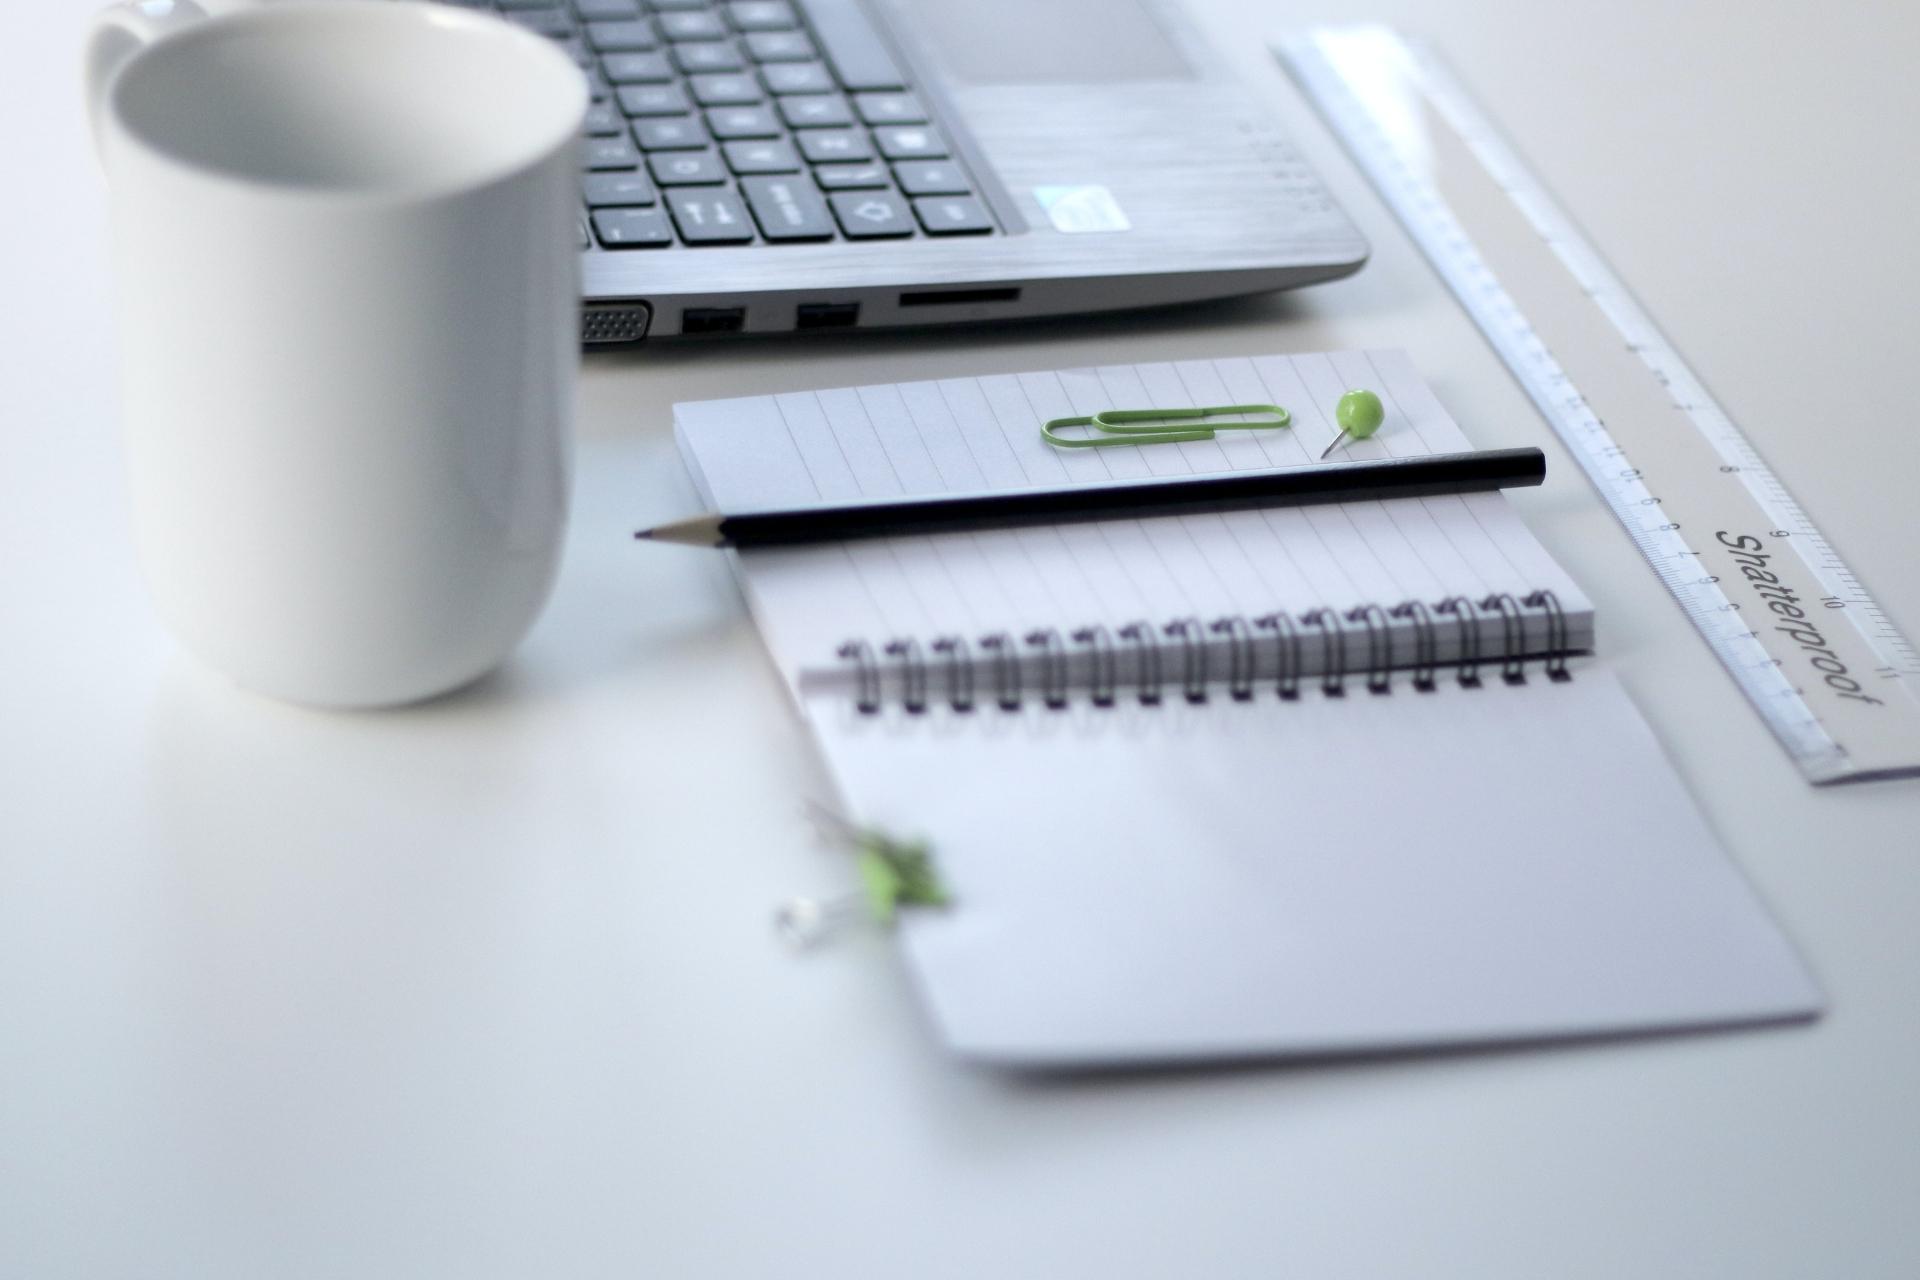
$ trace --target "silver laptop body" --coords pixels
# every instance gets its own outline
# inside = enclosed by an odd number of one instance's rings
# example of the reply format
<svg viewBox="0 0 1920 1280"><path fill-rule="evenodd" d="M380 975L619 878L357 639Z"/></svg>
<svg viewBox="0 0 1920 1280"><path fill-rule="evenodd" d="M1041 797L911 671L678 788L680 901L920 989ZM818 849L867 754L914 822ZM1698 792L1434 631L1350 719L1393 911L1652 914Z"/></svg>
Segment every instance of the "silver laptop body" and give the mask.
<svg viewBox="0 0 1920 1280"><path fill-rule="evenodd" d="M1145 307L1294 287L1348 275L1363 265L1368 245L1263 112L1221 67L1174 2L1148 0L793 0L785 6L707 1L706 8L735 23L788 11L804 35L777 38L729 28L726 39L745 53L811 37L829 71L878 81L869 62L890 59L968 193L953 200L916 201L901 185L912 161L875 153L871 162L892 188L827 193L832 239L774 241L766 203L753 207L760 230L749 243L629 247L598 238L670 212L686 234L690 217L734 218L704 197L721 189L657 187L658 210L586 210L583 219L586 340L592 345L687 335L976 323ZM804 163L794 176L757 179L756 197L801 196L819 219L817 193ZM850 131L858 145L926 142L914 125L888 133L856 114ZM663 91L603 84L602 111L656 102ZM638 156L638 179L673 179L668 165L691 165L691 151ZM715 129L750 116L751 107L704 106L696 98L687 117ZM690 21L671 17L701 0L653 0L645 19L675 35ZM834 88L859 109L897 107L894 96ZM928 218L980 216L992 226L950 235ZM909 219L891 238L849 239L889 215ZM766 154L749 143L712 142L723 160ZM748 61L743 69L749 94L770 74ZM687 91L740 87L735 78L710 77ZM865 172L839 164L826 170L835 179ZM729 175L744 207L748 179ZM686 51L665 41L659 47L678 60Z"/></svg>

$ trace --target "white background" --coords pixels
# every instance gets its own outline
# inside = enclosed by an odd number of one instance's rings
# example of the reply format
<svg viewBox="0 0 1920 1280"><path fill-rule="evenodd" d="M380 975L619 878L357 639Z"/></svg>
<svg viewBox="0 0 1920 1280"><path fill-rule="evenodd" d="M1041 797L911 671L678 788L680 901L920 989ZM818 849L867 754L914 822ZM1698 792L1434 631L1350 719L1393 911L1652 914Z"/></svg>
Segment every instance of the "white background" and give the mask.
<svg viewBox="0 0 1920 1280"><path fill-rule="evenodd" d="M1315 18L1384 16L1434 36L1897 619L1920 631L1914 388L1916 26L1908 5L1380 2L1368 8L1196 0L1204 22L1320 166L1377 247L1360 278L1303 294L1167 314L941 336L661 348L587 362L574 541L555 603L513 665L468 694L398 715L313 715L240 695L177 654L148 611L132 556L118 446L101 192L79 111L78 51L88 0L16 4L0 56L0 155L13 172L0 229L0 1191L0 1274L8 1277L905 1275L1910 1276L1919 1268L1920 781L1816 792L1803 784L1491 355L1259 47L1262 38ZM825 788L717 556L630 544L632 527L693 508L667 429L673 400L1096 362L1404 345L1477 444L1545 446L1554 480L1518 498L1535 529L1597 601L1601 640L1709 816L1826 982L1834 1010L1814 1027L1574 1048L1036 1083L962 1069L937 1053L889 947L872 935L796 960L767 928L776 900L850 883L845 857L813 845L799 805Z"/></svg>

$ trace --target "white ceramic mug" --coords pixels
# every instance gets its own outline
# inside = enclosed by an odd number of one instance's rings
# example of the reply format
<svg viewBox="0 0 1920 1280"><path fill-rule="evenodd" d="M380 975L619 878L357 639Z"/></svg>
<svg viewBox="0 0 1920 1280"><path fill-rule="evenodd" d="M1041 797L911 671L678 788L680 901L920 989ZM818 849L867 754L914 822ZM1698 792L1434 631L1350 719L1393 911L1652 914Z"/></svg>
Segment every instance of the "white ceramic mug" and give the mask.
<svg viewBox="0 0 1920 1280"><path fill-rule="evenodd" d="M312 706L367 707L415 701L462 685L492 668L517 644L544 604L558 566L567 508L578 317L576 142L588 99L583 76L557 47L494 18L439 6L371 0L247 4L238 0L144 0L102 13L90 38L86 70L98 148L108 177L118 272L127 445L140 556L159 609L192 651L248 688Z"/></svg>

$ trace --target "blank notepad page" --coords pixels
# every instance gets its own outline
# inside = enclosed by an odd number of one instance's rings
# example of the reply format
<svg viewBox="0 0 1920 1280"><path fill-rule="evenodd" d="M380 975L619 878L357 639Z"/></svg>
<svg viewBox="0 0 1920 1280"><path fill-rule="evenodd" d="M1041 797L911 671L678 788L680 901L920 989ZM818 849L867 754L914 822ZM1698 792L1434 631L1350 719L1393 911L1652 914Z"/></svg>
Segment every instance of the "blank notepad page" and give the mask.
<svg viewBox="0 0 1920 1280"><path fill-rule="evenodd" d="M1432 693L1253 699L1052 710L1031 699L1018 711L858 714L844 695L814 694L807 713L851 813L884 829L931 840L955 906L903 917L903 944L937 1027L951 1048L984 1060L1030 1066L1370 1050L1804 1018L1822 1001L1808 971L1714 838L1616 680L1590 660L1567 682L1438 684Z"/></svg>
<svg viewBox="0 0 1920 1280"><path fill-rule="evenodd" d="M748 552L742 556L749 593L777 660L791 678L851 637L1019 634L1033 630L1308 610L1552 589L1566 610L1578 648L1591 636L1591 606L1496 492L901 538ZM684 404L675 409L680 441L706 497L721 512L834 500L1098 483L1118 479L1313 465L1337 432L1329 414L1342 392L1360 385L1379 392L1389 415L1380 433L1335 455L1357 460L1463 451L1471 445L1400 351L1188 361L956 379ZM1211 442L1058 450L1039 434L1046 420L1113 409L1273 402L1292 413L1291 428L1226 433Z"/></svg>

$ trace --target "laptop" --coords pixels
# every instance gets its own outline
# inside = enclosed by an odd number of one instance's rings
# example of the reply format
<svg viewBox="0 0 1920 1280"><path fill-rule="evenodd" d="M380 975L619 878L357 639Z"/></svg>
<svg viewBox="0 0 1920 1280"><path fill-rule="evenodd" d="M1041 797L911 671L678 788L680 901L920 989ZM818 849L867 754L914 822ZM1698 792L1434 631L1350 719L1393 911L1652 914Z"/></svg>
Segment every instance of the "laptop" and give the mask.
<svg viewBox="0 0 1920 1280"><path fill-rule="evenodd" d="M586 71L594 90L583 154L581 218L585 341L596 345L688 336L992 322L1156 306L1294 287L1351 274L1364 263L1368 246L1320 183L1169 0L449 0L488 10L562 43Z"/></svg>

